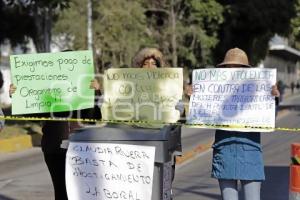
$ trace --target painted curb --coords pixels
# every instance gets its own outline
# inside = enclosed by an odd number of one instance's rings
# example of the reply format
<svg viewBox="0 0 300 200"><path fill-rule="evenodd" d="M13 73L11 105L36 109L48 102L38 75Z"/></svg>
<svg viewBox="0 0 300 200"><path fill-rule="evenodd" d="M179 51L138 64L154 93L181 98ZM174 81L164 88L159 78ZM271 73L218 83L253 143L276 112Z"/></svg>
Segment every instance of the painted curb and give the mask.
<svg viewBox="0 0 300 200"><path fill-rule="evenodd" d="M182 156L177 156L176 159L176 165L180 166L189 161L195 158L196 158L196 156L207 151L211 148L214 141L210 141L210 142L203 144L198 145L194 148L193 149L183 153ZM277 118L282 117L288 113L289 111L288 109L284 109L279 111L278 112Z"/></svg>
<svg viewBox="0 0 300 200"><path fill-rule="evenodd" d="M29 135L25 135L23 136L19 136L11 138L5 139L1 139L0 142L0 153L4 153L20 151L31 148L33 147L32 140L31 136Z"/></svg>
<svg viewBox="0 0 300 200"><path fill-rule="evenodd" d="M33 139L31 135L25 135L23 136L19 136L6 139L0 139L0 153L13 152L21 151L26 149L31 148L35 145L32 144ZM191 159L195 158L198 154L202 153L210 149L213 142L209 142L209 143L197 145L196 147L189 151L185 152L182 156L178 157L176 157L176 165L180 165ZM285 109L279 111L277 117L279 117L283 116L289 112L289 110Z"/></svg>
<svg viewBox="0 0 300 200"><path fill-rule="evenodd" d="M210 141L210 142L203 144L198 145L191 150L184 152L182 156L177 156L176 159L176 165L181 165L194 158L199 154L205 152L210 149L213 143L213 141Z"/></svg>

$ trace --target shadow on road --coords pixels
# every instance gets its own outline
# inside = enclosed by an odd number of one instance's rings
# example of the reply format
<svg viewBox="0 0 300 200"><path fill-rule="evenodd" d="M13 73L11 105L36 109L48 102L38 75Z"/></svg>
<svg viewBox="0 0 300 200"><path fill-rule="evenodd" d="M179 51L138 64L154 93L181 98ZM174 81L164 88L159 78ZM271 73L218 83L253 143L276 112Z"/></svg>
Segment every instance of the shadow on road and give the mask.
<svg viewBox="0 0 300 200"><path fill-rule="evenodd" d="M300 105L279 105L278 109L279 111L282 110L291 110L300 111Z"/></svg>
<svg viewBox="0 0 300 200"><path fill-rule="evenodd" d="M175 200L178 199L179 199L180 196L184 195L192 195L192 196L196 195L200 197L204 197L208 198L212 200L218 200L221 198L219 194L214 194L213 190L212 192L207 191L207 189L214 188L215 186L216 185L212 185L203 183L200 183L196 185L198 186L193 186L185 188L182 188L174 187L175 191L176 189L175 196Z"/></svg>
<svg viewBox="0 0 300 200"><path fill-rule="evenodd" d="M0 200L16 200L11 198L10 198L0 194Z"/></svg>
<svg viewBox="0 0 300 200"><path fill-rule="evenodd" d="M262 199L265 200L288 200L289 192L289 167L287 166L265 166L266 180L263 182L262 187Z"/></svg>
<svg viewBox="0 0 300 200"><path fill-rule="evenodd" d="M289 166L265 166L266 180L262 183L261 198L263 200L288 200L289 192ZM177 199L181 200L186 199L184 200L189 200L190 197L192 199L221 200L220 193L217 182L207 183L208 179L203 179L203 177L193 174L193 178L191 178L181 182L181 184L177 184L177 186L173 188L175 196L175 200ZM186 185L187 182L191 185L188 187L181 187L178 185ZM242 199L243 194L241 190L239 193L240 199Z"/></svg>

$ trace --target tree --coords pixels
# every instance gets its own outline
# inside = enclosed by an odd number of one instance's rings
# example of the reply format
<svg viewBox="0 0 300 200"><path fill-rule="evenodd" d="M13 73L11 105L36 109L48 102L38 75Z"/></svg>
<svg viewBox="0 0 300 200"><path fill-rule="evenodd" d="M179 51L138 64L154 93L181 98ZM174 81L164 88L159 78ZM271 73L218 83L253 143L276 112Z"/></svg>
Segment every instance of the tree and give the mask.
<svg viewBox="0 0 300 200"><path fill-rule="evenodd" d="M81 49L87 49L87 34L86 30L87 24L87 0L71 0L69 4L69 8L66 9L59 13L58 17L54 25L53 30L53 34L58 40L53 42L62 49L72 49L76 50Z"/></svg>
<svg viewBox="0 0 300 200"><path fill-rule="evenodd" d="M150 29L166 55L169 55L169 60L171 60L174 67L179 66L197 67L204 66L212 63L212 50L218 42L217 33L219 25L223 22L222 12L223 10L222 6L214 0L207 0L203 1L193 0L175 0L171 1L165 0L152 0L147 6L147 10L146 14L149 20Z"/></svg>
<svg viewBox="0 0 300 200"><path fill-rule="evenodd" d="M142 5L142 2L138 0L102 0L93 2L93 28L94 48L100 69L104 67L105 63L112 63L112 65L118 67L122 65L131 65L131 60L135 53L143 46L151 46L155 45L147 33L147 29L146 18L144 14L145 10ZM72 49L87 49L87 35L85 27L87 26L86 10L87 1L77 0L73 0L70 4L71 9L66 9L59 17L54 29L56 35L64 34L73 41ZM76 19L76 23L74 23L74 19Z"/></svg>
<svg viewBox="0 0 300 200"><path fill-rule="evenodd" d="M18 22L22 27L21 32L19 32L18 39L23 40L26 35L32 38L36 48L37 52L49 52L50 50L51 34L53 21L59 11L67 7L69 0L5 0L5 2L2 6L2 10L6 13L10 23L13 22L9 19L13 19L17 18ZM14 39L8 35L6 36L10 39ZM7 30L12 30L11 26ZM16 24L11 24L12 27ZM25 24L22 23L24 20Z"/></svg>
<svg viewBox="0 0 300 200"><path fill-rule="evenodd" d="M16 46L18 44L24 44L27 42L27 38L33 35L34 33L33 19L26 13L16 7L10 6L9 6L2 1L0 1L0 25L1 29L0 34L0 44L4 42L5 40L9 40L12 46Z"/></svg>
<svg viewBox="0 0 300 200"><path fill-rule="evenodd" d="M121 1L117 0L103 0L95 7L95 17L94 30L94 45L96 50L100 51L99 55L103 64L106 62L112 62L114 66L131 65L131 60L135 53L143 46L153 45L153 44L150 38L147 34L147 29L146 18L144 14L145 9L142 6L141 1L133 0L125 0Z"/></svg>
<svg viewBox="0 0 300 200"><path fill-rule="evenodd" d="M181 52L180 58L183 63L189 63L189 65L196 67L211 65L213 60L212 57L212 51L215 47L219 41L217 34L220 25L223 21L223 17L222 14L223 10L222 6L213 0L201 1L193 0L189 0L187 6L185 12L181 20L181 24L180 28L178 32L181 32L181 38L179 38L181 48L180 52Z"/></svg>
<svg viewBox="0 0 300 200"><path fill-rule="evenodd" d="M103 67L105 63L110 62L115 66L125 65L130 65L131 59L134 55L136 51L142 47L149 46L160 48L166 56L168 60L172 61L172 66L182 66L197 67L206 65L212 63L212 50L218 42L217 33L219 25L223 22L222 11L222 6L214 0L207 0L203 1L193 0L133 0L102 0L93 2L93 12L94 48L101 67ZM86 7L87 1L77 0L70 1L70 8L61 13L54 29L54 34L63 36L73 43L72 47L75 49L86 49L86 30L82 31L82 27L86 27ZM76 23L73 22L76 18Z"/></svg>
<svg viewBox="0 0 300 200"><path fill-rule="evenodd" d="M263 59L268 51L268 43L271 38L276 33L283 36L287 36L290 31L290 21L293 16L295 16L295 0L254 0L250 1L242 0L216 0L225 7L224 16L225 20L220 29L219 34L220 41L215 50L215 62L217 63L221 62L227 50L234 47L238 47L244 50L248 54L251 64L254 65L258 63L262 59Z"/></svg>
<svg viewBox="0 0 300 200"><path fill-rule="evenodd" d="M291 46L295 47L296 49L300 49L300 0L297 0L296 5L295 3L296 15L295 17L291 19L290 28L291 28L291 32L289 36L289 41Z"/></svg>

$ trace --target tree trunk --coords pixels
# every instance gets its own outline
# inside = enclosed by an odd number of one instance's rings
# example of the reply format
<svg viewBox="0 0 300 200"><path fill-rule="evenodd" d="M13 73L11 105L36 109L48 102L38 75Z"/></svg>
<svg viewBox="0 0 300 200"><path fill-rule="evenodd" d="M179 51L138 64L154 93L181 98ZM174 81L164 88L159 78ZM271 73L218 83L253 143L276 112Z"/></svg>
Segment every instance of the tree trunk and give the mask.
<svg viewBox="0 0 300 200"><path fill-rule="evenodd" d="M34 38L33 39L36 49L37 52L50 52L51 35L52 25L52 20L53 10L51 7L39 8L35 5L33 10L34 14L34 20L36 28L36 33Z"/></svg>
<svg viewBox="0 0 300 200"><path fill-rule="evenodd" d="M88 0L87 9L87 39L88 45L87 45L89 50L93 50L93 36L92 19L92 0Z"/></svg>
<svg viewBox="0 0 300 200"><path fill-rule="evenodd" d="M44 14L45 20L44 18L45 23L44 28L44 38L45 48L45 52L49 52L51 51L50 47L51 43L52 29L52 15L53 9L50 7L44 9L45 15Z"/></svg>

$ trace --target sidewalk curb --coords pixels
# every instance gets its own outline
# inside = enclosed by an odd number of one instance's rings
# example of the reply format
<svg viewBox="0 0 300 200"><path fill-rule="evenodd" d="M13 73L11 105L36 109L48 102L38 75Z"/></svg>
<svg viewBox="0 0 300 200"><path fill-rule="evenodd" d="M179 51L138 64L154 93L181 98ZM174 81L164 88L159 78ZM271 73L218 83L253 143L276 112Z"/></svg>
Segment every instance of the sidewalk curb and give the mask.
<svg viewBox="0 0 300 200"><path fill-rule="evenodd" d="M211 148L214 141L213 140L209 142L204 144L200 144L193 148L193 149L183 153L182 156L177 156L176 159L176 165L180 167L189 161L197 157L198 155L206 152ZM289 111L288 109L284 109L279 111L278 112L277 118L282 117L288 113Z"/></svg>
<svg viewBox="0 0 300 200"><path fill-rule="evenodd" d="M29 135L25 135L23 136L19 136L11 138L5 139L1 139L0 142L0 153L4 153L20 151L34 147L33 146L32 141L32 137Z"/></svg>
<svg viewBox="0 0 300 200"><path fill-rule="evenodd" d="M32 135L26 135L22 136L19 136L6 139L0 139L0 153L15 152L20 151L31 148L34 146L32 142L34 139ZM213 142L211 142L204 144L200 144L191 150L184 153L181 157L177 157L176 160L176 165L180 165L191 159L192 159L197 156L196 155L204 152L210 149L211 146ZM284 109L279 111L278 112L277 118L281 117L288 113L289 111L288 109Z"/></svg>
<svg viewBox="0 0 300 200"><path fill-rule="evenodd" d="M188 161L194 159L192 158L196 158L196 156L209 150L211 147L213 143L213 141L210 141L210 142L203 144L198 145L191 150L190 150L186 152L181 156L176 157L176 165L180 166L181 165L182 165Z"/></svg>

